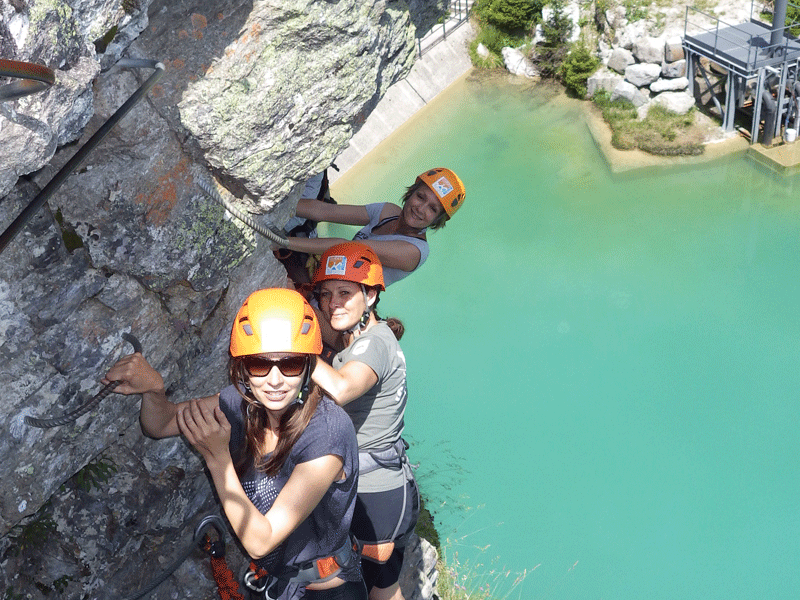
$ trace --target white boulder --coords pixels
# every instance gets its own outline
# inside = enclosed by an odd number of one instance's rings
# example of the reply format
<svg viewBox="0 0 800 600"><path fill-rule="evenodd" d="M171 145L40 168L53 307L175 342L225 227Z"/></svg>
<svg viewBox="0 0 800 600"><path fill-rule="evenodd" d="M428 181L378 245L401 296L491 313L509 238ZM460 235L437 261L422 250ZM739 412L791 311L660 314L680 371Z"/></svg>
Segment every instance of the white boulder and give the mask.
<svg viewBox="0 0 800 600"><path fill-rule="evenodd" d="M665 60L665 40L662 38L657 38L644 36L635 40L632 50L633 54L638 61L644 63L656 63L660 65Z"/></svg>
<svg viewBox="0 0 800 600"><path fill-rule="evenodd" d="M603 89L609 92L609 94L613 92L619 83L623 81L622 76L607 69L602 68L588 78L587 83L587 96L591 98L598 90Z"/></svg>
<svg viewBox="0 0 800 600"><path fill-rule="evenodd" d="M648 102L649 98L648 94L644 92L632 84L626 81L621 81L611 94L610 99L612 101L620 99L624 99L630 101L635 107L639 107Z"/></svg>
<svg viewBox="0 0 800 600"><path fill-rule="evenodd" d="M490 56L490 52L488 48L482 43L479 43L476 49L477 54L482 58L486 59Z"/></svg>
<svg viewBox="0 0 800 600"><path fill-rule="evenodd" d="M504 47L501 52L506 69L514 75L529 77L530 78L537 77L539 74L535 67L527 57L518 49L508 47Z"/></svg>
<svg viewBox="0 0 800 600"><path fill-rule="evenodd" d="M689 81L685 76L673 79L659 79L649 85L652 93L659 93L667 91L682 91L688 89Z"/></svg>
<svg viewBox="0 0 800 600"><path fill-rule="evenodd" d="M661 106L673 113L680 114L685 114L694 106L695 102L693 97L684 92L665 92L653 97L651 104Z"/></svg>
<svg viewBox="0 0 800 600"><path fill-rule="evenodd" d="M664 60L669 63L675 62L685 58L682 43L682 38L679 36L673 36L666 39L664 51Z"/></svg>
<svg viewBox="0 0 800 600"><path fill-rule="evenodd" d="M642 63L630 65L625 69L625 80L638 87L648 86L659 78L661 74L661 66L657 64Z"/></svg>

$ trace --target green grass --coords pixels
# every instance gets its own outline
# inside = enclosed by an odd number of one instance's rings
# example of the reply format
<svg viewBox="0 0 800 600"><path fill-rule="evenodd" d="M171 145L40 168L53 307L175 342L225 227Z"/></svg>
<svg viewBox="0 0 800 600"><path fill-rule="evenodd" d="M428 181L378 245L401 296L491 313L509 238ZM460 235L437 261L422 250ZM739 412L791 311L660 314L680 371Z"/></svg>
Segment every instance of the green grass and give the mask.
<svg viewBox="0 0 800 600"><path fill-rule="evenodd" d="M669 156L682 155L697 155L703 153L703 145L689 136L689 130L696 120L694 108L684 115L675 114L659 106L651 106L645 119L639 120L636 109L629 101L623 100L610 101L609 93L600 89L591 100L601 109L604 119L612 130L612 145L620 150L638 149L652 154Z"/></svg>
<svg viewBox="0 0 800 600"><path fill-rule="evenodd" d="M487 563L478 562L473 565L460 560L457 552L449 554L446 547L441 553L437 568L439 575L437 582L437 592L440 600L509 600L523 597L521 586L524 581L536 568L526 569L521 573L512 573L508 568L496 566L497 558L491 560ZM485 556L488 547L481 549L481 556Z"/></svg>

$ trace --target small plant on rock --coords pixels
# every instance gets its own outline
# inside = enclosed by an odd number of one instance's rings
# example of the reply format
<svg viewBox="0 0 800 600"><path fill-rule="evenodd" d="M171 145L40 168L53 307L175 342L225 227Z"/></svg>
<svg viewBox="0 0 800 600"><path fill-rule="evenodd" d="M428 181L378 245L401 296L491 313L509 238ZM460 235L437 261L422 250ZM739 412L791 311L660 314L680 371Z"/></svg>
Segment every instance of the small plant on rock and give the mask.
<svg viewBox="0 0 800 600"><path fill-rule="evenodd" d="M107 457L101 456L96 459L91 461L73 476L73 480L76 486L80 489L87 492L94 488L101 489L101 485L107 482L112 475L118 471L117 467L113 460Z"/></svg>
<svg viewBox="0 0 800 600"><path fill-rule="evenodd" d="M561 67L560 76L564 84L568 91L577 97L582 99L586 97L587 91L587 79L596 71L600 64L599 59L593 55L587 46L583 43L579 41L573 48Z"/></svg>

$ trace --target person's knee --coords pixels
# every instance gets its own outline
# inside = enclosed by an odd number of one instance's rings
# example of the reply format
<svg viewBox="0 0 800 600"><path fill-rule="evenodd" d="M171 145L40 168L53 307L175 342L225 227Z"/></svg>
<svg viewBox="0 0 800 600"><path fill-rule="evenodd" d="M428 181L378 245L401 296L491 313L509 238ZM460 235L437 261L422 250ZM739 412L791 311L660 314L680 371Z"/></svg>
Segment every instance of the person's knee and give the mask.
<svg viewBox="0 0 800 600"><path fill-rule="evenodd" d="M369 600L404 600L400 586L398 582L387 588L382 588L374 587L369 590Z"/></svg>

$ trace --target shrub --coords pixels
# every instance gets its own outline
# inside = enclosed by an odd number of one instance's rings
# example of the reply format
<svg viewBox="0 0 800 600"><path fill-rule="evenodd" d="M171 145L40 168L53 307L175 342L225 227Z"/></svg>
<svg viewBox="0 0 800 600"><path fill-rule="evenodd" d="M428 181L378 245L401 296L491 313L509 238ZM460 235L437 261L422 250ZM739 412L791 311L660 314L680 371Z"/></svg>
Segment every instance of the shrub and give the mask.
<svg viewBox="0 0 800 600"><path fill-rule="evenodd" d="M503 47L508 46L516 46L521 40L514 37L492 25L486 24L481 29L479 33L476 37L476 41L485 45L489 50L495 54L500 55Z"/></svg>
<svg viewBox="0 0 800 600"><path fill-rule="evenodd" d="M543 4L543 0L480 0L475 6L475 10L480 19L487 23L508 31L514 31L528 28L537 15L540 15Z"/></svg>
<svg viewBox="0 0 800 600"><path fill-rule="evenodd" d="M538 69L543 77L557 78L559 74L561 67L567 55L568 49L567 41L572 29L572 21L564 10L564 0L553 0L549 3L552 10L551 17L542 23L542 32L544 40L537 48L533 60L537 63Z"/></svg>
<svg viewBox="0 0 800 600"><path fill-rule="evenodd" d="M575 46L562 65L561 70L561 78L568 91L580 98L585 98L587 91L587 79L596 71L599 66L600 62L591 52L585 44L580 43Z"/></svg>

